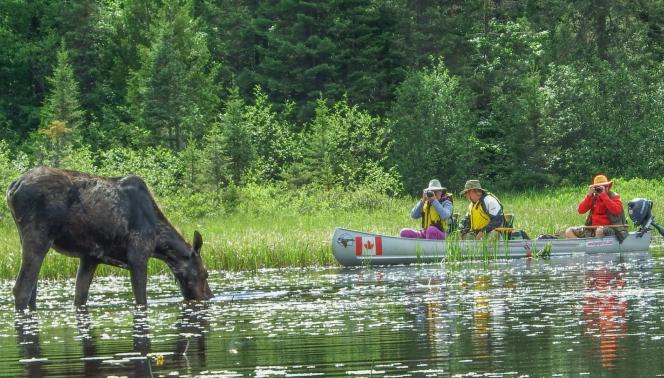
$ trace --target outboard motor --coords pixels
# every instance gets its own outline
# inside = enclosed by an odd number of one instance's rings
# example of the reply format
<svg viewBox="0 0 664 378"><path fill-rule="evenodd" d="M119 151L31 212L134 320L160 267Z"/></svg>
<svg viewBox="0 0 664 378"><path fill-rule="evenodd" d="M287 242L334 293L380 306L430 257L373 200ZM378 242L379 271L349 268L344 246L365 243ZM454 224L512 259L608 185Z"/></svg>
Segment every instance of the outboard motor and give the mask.
<svg viewBox="0 0 664 378"><path fill-rule="evenodd" d="M664 228L654 222L654 217L651 213L652 206L653 204L651 200L640 198L635 198L628 203L628 213L630 218L636 227L640 227L637 232L637 236L640 237L649 230L651 226L655 228L664 237Z"/></svg>

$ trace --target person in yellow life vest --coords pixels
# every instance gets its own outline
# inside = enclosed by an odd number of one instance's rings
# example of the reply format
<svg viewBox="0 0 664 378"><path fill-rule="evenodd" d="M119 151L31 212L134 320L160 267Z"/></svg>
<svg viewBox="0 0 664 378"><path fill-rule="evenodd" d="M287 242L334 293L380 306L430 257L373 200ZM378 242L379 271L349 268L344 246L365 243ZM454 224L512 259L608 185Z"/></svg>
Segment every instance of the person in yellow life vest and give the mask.
<svg viewBox="0 0 664 378"><path fill-rule="evenodd" d="M467 214L461 229L461 235L462 239L480 239L486 236L498 238L498 235L495 229L503 226L505 222L503 207L499 200L493 194L482 188L479 180L468 180L461 194L470 201Z"/></svg>
<svg viewBox="0 0 664 378"><path fill-rule="evenodd" d="M421 198L416 204L411 211L411 218L416 219L421 218L422 230L417 230L409 228L405 228L400 231L400 237L443 240L447 237L448 223L453 211L452 196L447 194L447 189L442 187L439 180L434 179L429 182L429 186L423 190Z"/></svg>

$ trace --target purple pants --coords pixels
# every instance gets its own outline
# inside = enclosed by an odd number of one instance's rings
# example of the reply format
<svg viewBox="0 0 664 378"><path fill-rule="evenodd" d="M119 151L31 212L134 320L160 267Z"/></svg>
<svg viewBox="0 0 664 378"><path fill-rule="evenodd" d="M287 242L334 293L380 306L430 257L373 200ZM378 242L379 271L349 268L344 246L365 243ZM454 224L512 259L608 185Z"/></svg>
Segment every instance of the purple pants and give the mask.
<svg viewBox="0 0 664 378"><path fill-rule="evenodd" d="M409 238L432 239L441 240L446 239L447 233L440 230L434 226L430 226L425 230L417 230L405 228L400 231L400 237Z"/></svg>

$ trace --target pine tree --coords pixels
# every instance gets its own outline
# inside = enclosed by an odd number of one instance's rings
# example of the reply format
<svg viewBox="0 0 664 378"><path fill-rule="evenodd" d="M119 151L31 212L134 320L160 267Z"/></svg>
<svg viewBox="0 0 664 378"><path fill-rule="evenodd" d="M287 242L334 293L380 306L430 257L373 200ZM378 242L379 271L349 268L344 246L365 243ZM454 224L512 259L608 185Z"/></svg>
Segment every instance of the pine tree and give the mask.
<svg viewBox="0 0 664 378"><path fill-rule="evenodd" d="M298 157L301 150L301 138L299 133L294 132L294 125L286 121L284 113L289 112L276 113L269 101L267 96L260 87L256 87L254 93L255 103L246 107L246 119L251 138L257 154L252 168L253 180L277 180L282 178L283 171Z"/></svg>
<svg viewBox="0 0 664 378"><path fill-rule="evenodd" d="M198 140L204 135L206 129L213 121L218 103L217 87L214 81L218 67L211 62L204 35L190 15L190 7L186 5L179 7L167 7L162 14L155 41L146 53L141 68L133 78L129 94L129 101L132 106L131 112L138 125L151 131L159 143L166 145L176 151L184 147L187 134Z"/></svg>
<svg viewBox="0 0 664 378"><path fill-rule="evenodd" d="M63 41L57 55L57 62L53 69L53 74L47 79L51 88L50 92L45 100L41 113L42 127L47 126L56 121L62 122L68 128L80 133L83 123L84 112L81 108L79 101L80 96L78 87L78 83L74 76L73 69L69 61L68 51Z"/></svg>
<svg viewBox="0 0 664 378"><path fill-rule="evenodd" d="M63 41L57 56L57 62L53 70L53 75L48 78L51 90L45 101L41 111L41 119L42 123L39 133L42 137L41 143L47 144L48 150L42 150L43 158L53 165L58 166L62 158L72 146L73 139L79 139L82 130L84 114L80 107L78 85L71 65L69 61L68 52Z"/></svg>
<svg viewBox="0 0 664 378"><path fill-rule="evenodd" d="M225 144L222 130L222 126L219 122L215 122L209 129L204 138L203 158L202 160L205 182L216 190L220 189L229 181L226 169L229 164L227 158L224 153Z"/></svg>
<svg viewBox="0 0 664 378"><path fill-rule="evenodd" d="M200 19L207 36L211 59L216 62L223 62L217 81L229 88L236 84L245 99L249 99L254 88L253 73L257 66L256 41L253 24L256 5L254 1L240 0L212 1L208 0L195 0L194 5L194 16Z"/></svg>
<svg viewBox="0 0 664 378"><path fill-rule="evenodd" d="M208 182L217 189L223 186L240 184L244 175L254 162L256 153L251 140L249 127L246 121L244 101L240 98L238 88L234 86L231 90L225 106L225 111L205 135L205 147L203 152L205 171L209 178Z"/></svg>
<svg viewBox="0 0 664 378"><path fill-rule="evenodd" d="M106 38L104 29L102 28L100 2L95 0L69 0L65 6L58 7L59 15L57 19L60 32L69 49L70 57L70 62L78 79L81 93L80 99L83 106L90 113L97 113L103 104L100 91L104 76L100 70L102 66L101 55Z"/></svg>
<svg viewBox="0 0 664 378"><path fill-rule="evenodd" d="M328 85L324 93L328 98L339 99L344 93L352 103L360 105L374 114L384 114L393 98L394 88L405 78L403 40L398 34L399 17L398 8L389 2L369 0L336 0L332 2L337 16L332 19L331 31L335 45L331 61L335 71L336 82Z"/></svg>
<svg viewBox="0 0 664 378"><path fill-rule="evenodd" d="M249 132L245 118L244 111L245 107L244 102L240 97L238 87L231 88L230 95L226 102L226 109L220 120L223 139L223 153L227 160L227 171L232 182L239 185L244 174L253 163L255 156L255 150L251 142Z"/></svg>
<svg viewBox="0 0 664 378"><path fill-rule="evenodd" d="M335 68L331 63L335 43L330 32L331 19L337 14L332 12L330 2L322 0L307 1L301 0L281 0L273 2L260 2L254 25L257 38L257 52L259 59L255 74L257 83L264 89L275 103L281 106L288 100L294 101L298 107L296 116L299 121L307 121L313 117L316 99L322 94L326 95L328 86L334 86L336 81Z"/></svg>

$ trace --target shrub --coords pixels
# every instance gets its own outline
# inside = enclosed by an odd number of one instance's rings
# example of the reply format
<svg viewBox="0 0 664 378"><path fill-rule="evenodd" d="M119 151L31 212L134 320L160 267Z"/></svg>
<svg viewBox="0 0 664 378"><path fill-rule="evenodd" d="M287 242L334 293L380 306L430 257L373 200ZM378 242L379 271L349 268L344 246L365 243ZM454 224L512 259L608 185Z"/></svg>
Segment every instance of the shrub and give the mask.
<svg viewBox="0 0 664 378"><path fill-rule="evenodd" d="M114 148L101 153L98 173L105 176L122 176L132 174L142 177L154 192L160 196L173 195L183 186L183 176L184 168L181 162L174 153L167 149L162 147L150 148L139 151L135 151L124 148Z"/></svg>

